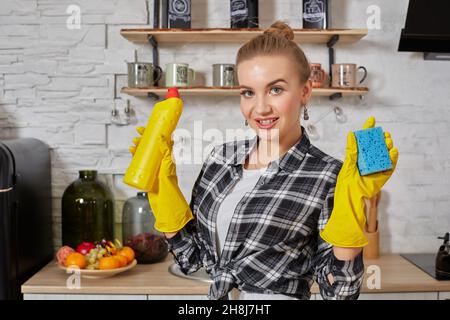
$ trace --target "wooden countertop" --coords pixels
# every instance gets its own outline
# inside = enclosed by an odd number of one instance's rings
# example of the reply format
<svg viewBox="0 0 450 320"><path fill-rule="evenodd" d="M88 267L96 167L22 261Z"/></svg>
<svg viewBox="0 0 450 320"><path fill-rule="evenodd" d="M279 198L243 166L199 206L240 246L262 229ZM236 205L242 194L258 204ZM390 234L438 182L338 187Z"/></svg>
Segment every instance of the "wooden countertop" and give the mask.
<svg viewBox="0 0 450 320"><path fill-rule="evenodd" d="M61 269L57 267L56 262L51 262L26 282L22 287L22 293L29 294L33 293L48 294L135 294L158 295L207 295L210 283L181 278L173 275L168 271L168 267L173 263L173 257L169 254L166 260L160 263L144 265L139 265L128 271L110 278L100 279L81 279L81 289L70 289L66 287L66 282L69 276ZM390 254L381 256L376 260L365 260L366 273L362 293L408 292L445 291L450 291L450 281L438 281L433 278L403 258L398 255ZM368 289L366 280L373 274L366 272L371 265L379 266L381 273L381 289ZM310 290L312 294L319 293L318 287L315 283Z"/></svg>

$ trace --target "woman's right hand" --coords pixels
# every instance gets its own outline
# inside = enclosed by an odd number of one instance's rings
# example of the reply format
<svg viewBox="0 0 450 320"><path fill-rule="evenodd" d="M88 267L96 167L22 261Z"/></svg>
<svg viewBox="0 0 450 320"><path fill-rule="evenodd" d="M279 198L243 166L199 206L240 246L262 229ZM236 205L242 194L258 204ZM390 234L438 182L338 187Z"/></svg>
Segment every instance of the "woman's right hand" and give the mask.
<svg viewBox="0 0 450 320"><path fill-rule="evenodd" d="M133 138L132 143L133 141L134 146L131 146L129 149L133 157L139 144L141 140L141 136L142 136L145 130L145 127L139 126L136 129L140 136L138 137Z"/></svg>
<svg viewBox="0 0 450 320"><path fill-rule="evenodd" d="M175 233L184 227L187 222L193 219L193 215L188 204L179 188L176 173L176 168L175 164L172 160L172 156L173 140L168 141L165 136L160 136L157 142L159 148L162 155L162 161L158 172L155 172L158 176L153 186L147 192L150 205L156 220L154 226L158 231L166 233L169 238L171 233ZM141 137L137 137L133 139L134 146L130 147L130 152L134 155L141 141ZM141 135L145 132L145 127L137 127L137 132Z"/></svg>

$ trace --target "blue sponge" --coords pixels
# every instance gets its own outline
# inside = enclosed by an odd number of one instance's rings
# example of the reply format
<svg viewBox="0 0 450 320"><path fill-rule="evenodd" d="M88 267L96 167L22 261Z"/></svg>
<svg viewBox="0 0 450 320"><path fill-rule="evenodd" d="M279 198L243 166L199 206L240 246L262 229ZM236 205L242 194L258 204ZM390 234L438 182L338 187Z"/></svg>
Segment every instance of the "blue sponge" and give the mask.
<svg viewBox="0 0 450 320"><path fill-rule="evenodd" d="M356 138L358 150L358 158L357 163L360 174L362 176L391 169L392 168L392 164L386 144L384 135L381 127L376 127L355 131L354 133Z"/></svg>

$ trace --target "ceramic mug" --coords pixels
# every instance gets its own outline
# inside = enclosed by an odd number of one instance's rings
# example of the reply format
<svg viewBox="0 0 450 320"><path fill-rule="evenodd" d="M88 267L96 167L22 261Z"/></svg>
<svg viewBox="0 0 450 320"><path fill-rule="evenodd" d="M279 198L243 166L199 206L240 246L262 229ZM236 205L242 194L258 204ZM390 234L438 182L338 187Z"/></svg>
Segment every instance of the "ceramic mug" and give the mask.
<svg viewBox="0 0 450 320"><path fill-rule="evenodd" d="M165 83L166 87L185 87L189 85L188 79L189 71L189 65L185 63L166 63L165 78Z"/></svg>
<svg viewBox="0 0 450 320"><path fill-rule="evenodd" d="M343 88L354 88L363 82L366 78L368 73L366 68L362 66L359 67L355 64L347 63L342 64L332 64L332 87ZM364 74L359 83L356 78L357 71L363 70Z"/></svg>
<svg viewBox="0 0 450 320"><path fill-rule="evenodd" d="M218 87L232 87L237 85L235 65L233 64L213 64L213 86Z"/></svg>
<svg viewBox="0 0 450 320"><path fill-rule="evenodd" d="M326 77L326 73L325 72L322 68L320 63L311 63L310 65L311 71L311 75L310 77L312 81L312 84L313 88L319 88L323 86Z"/></svg>
<svg viewBox="0 0 450 320"><path fill-rule="evenodd" d="M159 66L155 66L151 63L139 62L127 62L128 70L128 87L137 88L154 87L154 83L158 82L162 75L162 70Z"/></svg>
<svg viewBox="0 0 450 320"><path fill-rule="evenodd" d="M189 68L188 71L188 86L195 86L196 75L195 71L191 68Z"/></svg>

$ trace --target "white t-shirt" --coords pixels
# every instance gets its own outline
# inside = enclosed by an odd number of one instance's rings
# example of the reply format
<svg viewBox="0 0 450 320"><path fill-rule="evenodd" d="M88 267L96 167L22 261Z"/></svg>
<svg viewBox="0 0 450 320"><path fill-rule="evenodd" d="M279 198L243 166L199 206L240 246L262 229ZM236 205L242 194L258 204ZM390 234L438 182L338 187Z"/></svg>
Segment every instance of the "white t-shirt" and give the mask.
<svg viewBox="0 0 450 320"><path fill-rule="evenodd" d="M231 220L236 207L239 202L247 192L251 192L262 174L266 169L266 168L251 170L243 168L243 175L242 179L238 181L231 192L226 197L221 204L218 211L216 223L216 244L218 256L221 256L222 249L225 242ZM295 300L295 298L279 294L270 294L252 293L241 291L239 296L239 300L276 300L280 299ZM232 298L231 293L228 297Z"/></svg>

